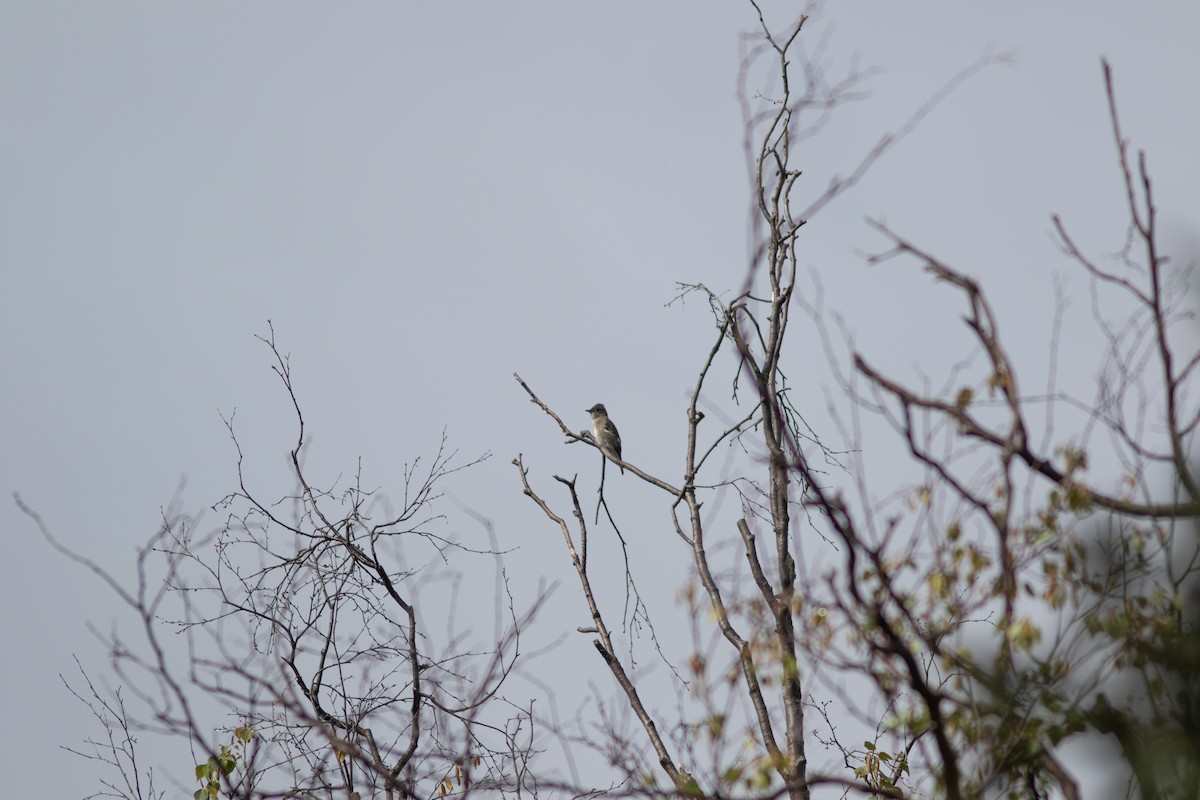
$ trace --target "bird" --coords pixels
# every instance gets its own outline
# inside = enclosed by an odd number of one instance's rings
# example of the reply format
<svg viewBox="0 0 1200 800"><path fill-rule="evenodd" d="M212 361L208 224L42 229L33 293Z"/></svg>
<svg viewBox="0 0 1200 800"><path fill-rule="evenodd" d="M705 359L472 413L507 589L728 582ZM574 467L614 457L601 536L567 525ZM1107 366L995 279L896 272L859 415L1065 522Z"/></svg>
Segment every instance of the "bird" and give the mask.
<svg viewBox="0 0 1200 800"><path fill-rule="evenodd" d="M593 424L593 433L597 443L602 450L614 457L617 462L621 460L622 445L619 433L615 425L608 416L604 404L597 403L586 411L591 415ZM623 467L618 464L622 474L624 473Z"/></svg>

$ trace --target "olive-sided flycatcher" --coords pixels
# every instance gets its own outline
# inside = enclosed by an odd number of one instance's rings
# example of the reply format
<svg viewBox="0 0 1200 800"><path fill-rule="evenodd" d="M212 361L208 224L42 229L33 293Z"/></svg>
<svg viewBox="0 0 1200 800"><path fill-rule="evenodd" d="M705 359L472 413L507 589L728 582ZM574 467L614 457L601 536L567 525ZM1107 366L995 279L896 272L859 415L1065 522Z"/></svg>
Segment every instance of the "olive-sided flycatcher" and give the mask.
<svg viewBox="0 0 1200 800"><path fill-rule="evenodd" d="M601 449L610 453L619 461L621 457L622 447L620 436L615 425L608 416L605 406L601 404L597 404L586 411L591 415L593 423L593 433L596 440ZM623 475L623 468L618 464Z"/></svg>

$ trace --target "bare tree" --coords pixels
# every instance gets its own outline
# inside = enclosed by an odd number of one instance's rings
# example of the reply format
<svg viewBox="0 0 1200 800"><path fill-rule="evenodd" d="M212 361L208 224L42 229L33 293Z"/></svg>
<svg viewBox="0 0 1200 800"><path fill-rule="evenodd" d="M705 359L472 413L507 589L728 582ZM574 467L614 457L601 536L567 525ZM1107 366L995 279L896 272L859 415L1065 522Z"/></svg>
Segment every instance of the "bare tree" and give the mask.
<svg viewBox="0 0 1200 800"><path fill-rule="evenodd" d="M406 465L399 507L364 486L360 467L349 484L316 485L303 464L309 435L293 385L289 359L277 348L273 331L265 341L295 416L297 435L289 457L295 492L268 503L248 483L232 417L226 422L237 451L239 488L214 507L226 517L214 534L196 537L197 520L169 509L160 530L139 554L137 589L127 590L99 566L86 561L140 617L145 647L114 637L108 641L117 678L125 688L107 696L87 679L82 697L109 733L83 754L111 765L120 776L97 795L141 799L161 796L137 762L134 733L139 730L182 737L193 749L199 797L410 798L468 794L476 790L520 793L528 784L533 735L530 707L510 703L500 691L520 655L520 634L538 606L517 610L494 540L473 548L441 531L440 486L451 476L481 460L463 462L443 443L433 457ZM461 597L460 561L480 557L495 563L494 630L482 635L460 627L452 612ZM84 561L60 546L43 524L43 534L69 557ZM131 711L124 699L131 692L141 704ZM187 652L166 637L181 633ZM191 771L182 763L175 783Z"/></svg>
<svg viewBox="0 0 1200 800"><path fill-rule="evenodd" d="M746 790L768 791L774 783L794 799L809 798L811 786L826 783L870 789L868 783L843 776L810 774L806 752L805 695L795 617L803 601L797 592L795 509L809 496L814 475L796 468L810 458L839 468L838 455L820 442L791 401L782 359L797 272L796 238L807 219L853 185L879 157L912 128L963 75L918 112L900 131L881 140L853 171L801 207L793 201L800 172L792 162L793 146L823 128L833 107L857 98L865 74L854 69L843 80L828 82L817 57L811 59L799 44L807 17L800 17L782 37L773 33L756 5L761 31L744 57L743 85L762 60L774 66L779 92L757 108L748 99L745 108L748 153L754 182L756 244L751 269L740 292L728 301L702 285L681 285L680 297L702 296L716 318L717 334L699 371L686 414L685 468L676 482L647 473L637 465L618 461L626 470L664 492L673 529L688 554L700 588L740 678L744 719L729 716L730 698L718 699L706 691L720 688L710 672L721 668L716 654L693 654L688 678L703 689L697 719L670 719L674 737L662 734L663 723L641 697L629 666L622 661L587 568L587 527L575 480L554 476L568 490L573 526L530 484L523 458L516 459L524 491L561 530L594 625L580 631L595 634L595 647L616 680L652 748L657 765L679 793L717 797ZM728 490L737 491L744 512L735 527L744 560L745 576L729 576L712 561L713 537L701 512L704 497ZM701 405L712 370L724 353L737 360L732 395L743 408L723 430L710 431ZM747 475L706 483L700 477L707 466L711 471L722 446L734 443L752 453L763 478ZM636 746L628 744L623 770L630 789L653 789L653 770L638 757ZM599 445L589 431L576 433L517 375L533 402L553 418L568 441ZM745 735L754 745L748 750L729 744ZM687 613L702 614L695 594ZM700 735L709 736L709 745L699 745ZM620 736L610 729L616 750ZM748 577L751 596L742 591ZM714 534L723 543L727 531ZM792 59L802 68L795 76Z"/></svg>
<svg viewBox="0 0 1200 800"><path fill-rule="evenodd" d="M878 222L873 225L892 245L870 263L908 257L961 295L976 354L948 375L942 393L907 386L857 352L840 381L851 411L837 452L807 426L789 391L783 358L793 303L815 318L832 360L840 357L815 284L809 297L797 292L797 240L806 221L844 191L957 84L1003 56L987 56L955 78L895 134L884 137L855 170L804 202L794 146L821 126L829 110L857 94L858 77L829 83L802 50L805 17L779 37L765 23L744 75L763 54L773 59L781 88L746 111L756 236L745 284L729 301L703 286L685 285L681 294L705 297L718 331L703 361L684 418L687 435L683 474L670 480L600 452L663 494L673 528L697 581L678 613L695 629L710 615L725 652L699 647L686 659L690 701L671 710L645 700L631 658L619 651L588 557L589 525L574 477L553 476L565 492L565 513L516 458L522 489L560 533L592 623L584 628L641 729L635 740L610 723L605 747L631 792L658 792L654 774L667 777L672 791L691 796L778 795L807 799L814 787L831 784L844 794L887 796L1079 796L1079 787L1057 746L1082 730L1115 736L1132 773L1130 791L1145 797L1196 797L1200 787L1200 581L1200 545L1195 526L1200 498L1191 468L1200 416L1194 385L1200 351L1172 332L1184 314L1186 275L1163 255L1146 155L1132 156L1121 129L1111 71L1105 63L1104 80L1129 215L1129 235L1114 268L1092 259L1058 216L1051 220L1063 252L1103 291L1117 292L1131 305L1129 317L1114 323L1096 314L1109 354L1093 400L1081 400L1049 386L1046 394L1024 394L997 315L979 282ZM882 414L909 450L912 470L900 493L865 483L858 430L861 414ZM731 357L737 362L732 397L741 409L714 431L701 408L714 366ZM735 490L743 512L733 525L715 529L700 509L706 498ZM518 375L528 397L555 422L568 443L599 446L588 430L577 432ZM703 478L717 469L715 454L734 444L751 456L752 472ZM1087 468L1099 456L1123 469L1114 487L1086 480ZM830 748L846 771L816 771L808 763L813 745ZM865 725L869 737L856 746L840 731L848 722ZM740 570L713 562L732 545L739 549ZM1068 415L1078 424L1067 437L1054 433ZM598 510L607 509L602 476Z"/></svg>

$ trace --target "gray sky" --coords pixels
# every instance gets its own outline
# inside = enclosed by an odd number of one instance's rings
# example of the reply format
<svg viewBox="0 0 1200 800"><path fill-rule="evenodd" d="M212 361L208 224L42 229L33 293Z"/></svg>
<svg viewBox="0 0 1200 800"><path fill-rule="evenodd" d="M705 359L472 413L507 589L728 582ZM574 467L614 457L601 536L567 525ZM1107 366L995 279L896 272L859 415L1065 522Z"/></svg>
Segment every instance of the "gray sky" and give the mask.
<svg viewBox="0 0 1200 800"><path fill-rule="evenodd" d="M710 343L708 314L699 303L664 308L679 280L735 289L746 269L746 181L737 96L738 34L753 27L752 8L741 3L109 3L0 0L0 370L3 374L0 487L21 493L65 543L123 576L183 477L185 507L200 510L233 487L233 452L217 412L236 412L250 471L268 487L281 485L292 436L288 407L255 336L273 319L315 439L309 463L327 478L350 472L360 454L372 485L396 487L405 461L432 453L443 427L464 456L495 454L450 487L455 500L491 519L523 579L567 580L558 597L567 608L579 601L555 535L521 494L510 460L521 452L544 489L555 472L596 480L594 451L560 447L560 437L511 380L515 370L579 429L592 402L605 402L621 429L627 459L672 479L680 465L686 392ZM854 54L886 71L871 81L872 99L848 108L798 155L812 196L986 49L1015 51L1015 67L990 69L962 87L860 185L806 228L805 253L864 351L901 372L963 354L940 347L960 311L913 267L866 268L855 252L881 246L862 220L873 215L984 280L1018 351L1044 356L1047 327L1026 324L1048 310L1052 274L1068 272L1073 293L1087 289L1050 244L1048 214L1058 211L1097 252L1117 251L1123 239L1119 186L1100 77L1100 55L1113 62L1126 132L1148 155L1171 244L1194 246L1200 207L1197 3L877 3L849 0L814 18L808 37L833 32L827 56L835 75ZM9 500L0 509L8 549L2 565L6 781L12 796L35 796L53 775L53 797L79 797L96 786L97 772L57 750L97 731L57 681L76 653L99 675L105 662L86 625L108 630L122 615L100 582L53 553ZM658 495L629 479L617 491L644 557L674 554ZM791 367L811 390L811 421L825 420L823 355L795 339ZM603 687L607 676L589 647L563 651ZM569 613L543 621L547 640L580 621ZM1067 373L1086 382L1093 367L1066 363ZM451 517L451 528L478 536L467 517ZM791 6L767 5L781 23Z"/></svg>

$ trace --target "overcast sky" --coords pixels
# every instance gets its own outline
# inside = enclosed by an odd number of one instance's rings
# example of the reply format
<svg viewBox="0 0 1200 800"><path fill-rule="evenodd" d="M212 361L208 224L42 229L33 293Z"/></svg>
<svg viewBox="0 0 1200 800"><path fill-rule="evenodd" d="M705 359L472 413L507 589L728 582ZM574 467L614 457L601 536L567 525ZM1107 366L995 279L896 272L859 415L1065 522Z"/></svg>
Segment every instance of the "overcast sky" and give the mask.
<svg viewBox="0 0 1200 800"><path fill-rule="evenodd" d="M596 482L594 451L568 447L511 378L515 370L578 429L592 403L604 401L622 432L627 460L677 480L687 391L711 340L703 304L667 307L678 281L701 282L718 291L739 287L746 268L747 183L737 91L739 36L756 22L748 3L75 2L0 0L0 488L19 492L65 543L123 576L184 478L184 508L202 510L234 487L234 455L219 414L236 411L249 471L268 487L285 486L291 413L256 339L272 320L313 432L312 467L328 478L352 471L360 455L371 485L396 487L405 462L433 452L443 429L465 456L494 455L451 485L452 500L492 520L522 579L566 580L558 598L567 611L544 620L546 641L578 624L582 612L558 540L521 493L510 459L521 452L544 489L555 471ZM1057 211L1096 252L1115 252L1124 241L1120 190L1101 83L1100 56L1113 62L1127 134L1148 153L1170 247L1194 253L1200 208L1199 4L1188 2L887 3L845 0L814 17L806 38L832 34L826 57L835 75L853 59L880 67L869 99L850 107L796 156L813 197L953 76L986 52L1013 51L1015 66L991 68L961 87L855 189L806 227L803 252L862 349L901 372L963 354L940 346L960 312L911 265L868 269L857 252L882 247L863 219L876 216L984 281L1018 351L1044 354L1052 275L1073 274L1050 242L1048 216ZM56 676L73 671L73 654L103 674L104 655L86 626L107 629L124 618L112 594L95 579L53 552L8 499L0 511L7 552L2 564L6 789L13 797L80 797L96 787L98 772L58 750L96 732ZM677 555L657 494L627 477L613 492L634 528L649 520L633 551L648 563ZM816 425L825 419L823 355L798 337L791 360ZM602 686L608 677L589 647L572 639L563 653ZM786 23L799 7L768 2L771 19ZM448 522L462 536L479 535L466 515ZM1066 360L1067 373L1085 381L1094 368ZM1084 293L1088 284L1075 274L1067 289Z"/></svg>

